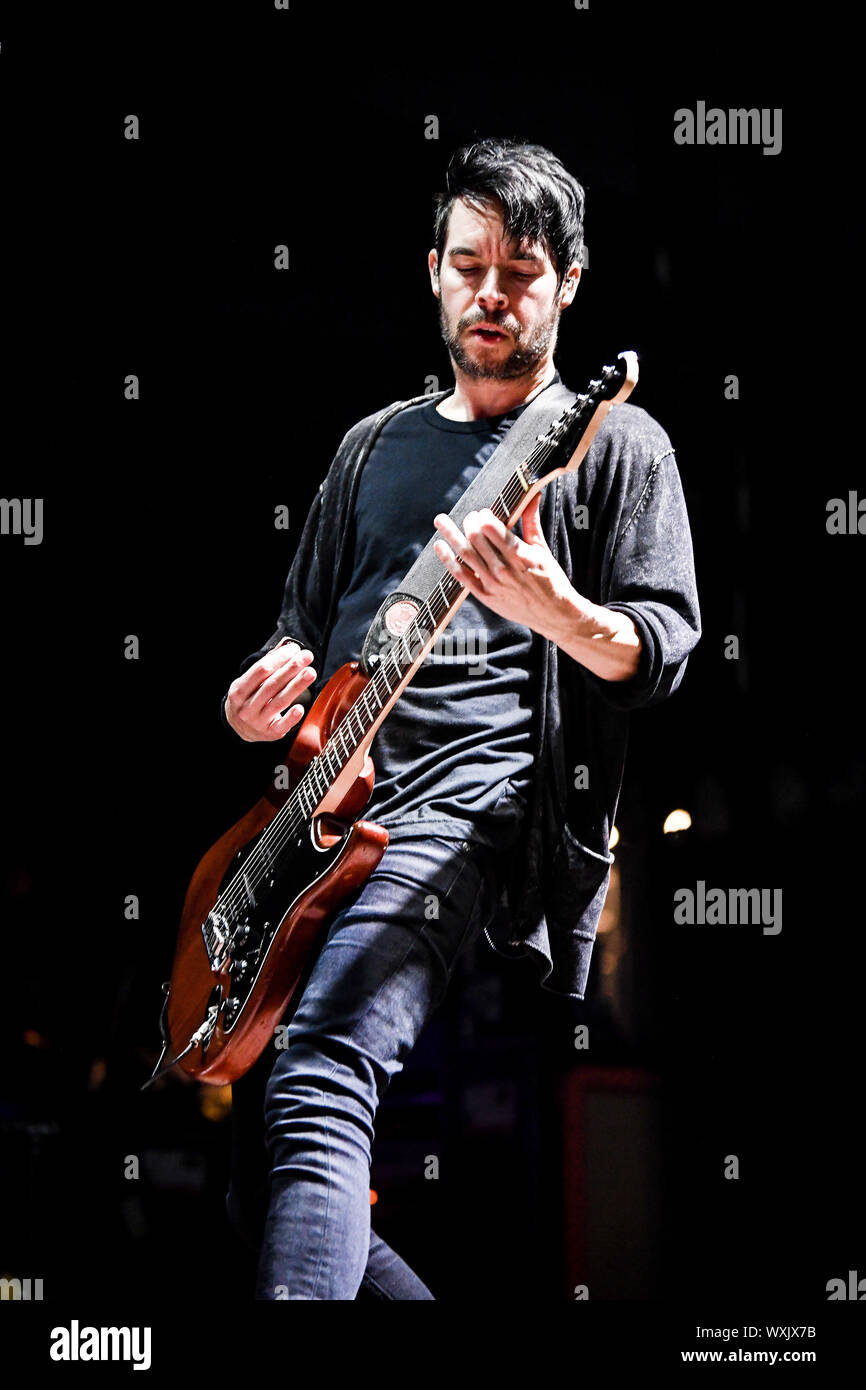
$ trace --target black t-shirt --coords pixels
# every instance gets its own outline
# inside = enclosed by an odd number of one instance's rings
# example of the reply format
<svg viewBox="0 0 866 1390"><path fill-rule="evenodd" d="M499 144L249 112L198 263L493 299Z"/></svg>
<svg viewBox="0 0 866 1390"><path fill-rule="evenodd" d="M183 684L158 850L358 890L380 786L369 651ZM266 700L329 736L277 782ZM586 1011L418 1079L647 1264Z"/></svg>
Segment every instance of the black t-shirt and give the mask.
<svg viewBox="0 0 866 1390"><path fill-rule="evenodd" d="M370 748L377 775L373 795L363 815L387 825L392 839L426 832L481 840L501 850L516 837L531 773L538 637L527 627L504 619L469 595L386 718ZM366 633L383 600L396 589L434 532L433 517L439 512L449 513L525 406L501 416L466 422L445 419L432 401L404 409L384 426L363 468L354 513L354 568L348 588L341 596L323 667L325 679L346 661L358 659Z"/></svg>

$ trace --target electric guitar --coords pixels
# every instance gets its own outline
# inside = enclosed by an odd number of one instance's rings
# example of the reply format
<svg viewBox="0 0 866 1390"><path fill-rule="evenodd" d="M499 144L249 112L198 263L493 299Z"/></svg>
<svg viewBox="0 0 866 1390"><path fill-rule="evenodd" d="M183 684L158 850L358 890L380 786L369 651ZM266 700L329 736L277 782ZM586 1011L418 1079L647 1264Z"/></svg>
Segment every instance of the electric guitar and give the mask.
<svg viewBox="0 0 866 1390"><path fill-rule="evenodd" d="M241 1078L267 1047L313 956L318 939L347 898L362 887L384 854L389 839L386 828L360 818L375 783L369 747L385 718L469 592L447 572L367 677L356 660L346 663L331 676L299 726L286 760L286 787L271 785L256 805L209 849L194 871L185 898L170 981L165 986L161 1018L162 1054L147 1085L174 1064L199 1081L222 1085ZM556 476L578 468L608 410L628 397L638 378L637 355L627 351L605 369L538 440L490 506L495 515L511 529L530 500Z"/></svg>

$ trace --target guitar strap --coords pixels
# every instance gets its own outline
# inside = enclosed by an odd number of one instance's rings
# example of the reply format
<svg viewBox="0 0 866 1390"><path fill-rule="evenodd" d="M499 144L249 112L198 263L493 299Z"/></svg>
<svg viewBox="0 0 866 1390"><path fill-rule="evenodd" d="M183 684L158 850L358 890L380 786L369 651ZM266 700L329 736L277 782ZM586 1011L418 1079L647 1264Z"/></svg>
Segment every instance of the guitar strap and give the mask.
<svg viewBox="0 0 866 1390"><path fill-rule="evenodd" d="M561 381L554 381L535 396L515 422L450 512L450 518L460 529L468 512L489 506L533 448L537 439L577 398ZM447 572L433 547L439 536L436 531L407 573L399 589L388 595L376 615L366 635L360 656L360 667L365 676L371 675L384 649L411 624L418 611Z"/></svg>

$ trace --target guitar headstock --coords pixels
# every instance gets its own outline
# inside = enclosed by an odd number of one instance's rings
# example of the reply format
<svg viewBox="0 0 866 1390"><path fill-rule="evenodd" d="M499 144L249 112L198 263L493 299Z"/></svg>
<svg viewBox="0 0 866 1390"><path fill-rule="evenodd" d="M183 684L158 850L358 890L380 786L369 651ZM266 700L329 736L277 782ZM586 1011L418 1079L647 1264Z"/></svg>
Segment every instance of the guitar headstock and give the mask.
<svg viewBox="0 0 866 1390"><path fill-rule="evenodd" d="M527 463L535 480L550 481L554 476L579 466L598 428L612 406L626 400L637 382L639 373L637 353L629 350L619 354L614 365L604 367L600 374L561 416L541 436Z"/></svg>

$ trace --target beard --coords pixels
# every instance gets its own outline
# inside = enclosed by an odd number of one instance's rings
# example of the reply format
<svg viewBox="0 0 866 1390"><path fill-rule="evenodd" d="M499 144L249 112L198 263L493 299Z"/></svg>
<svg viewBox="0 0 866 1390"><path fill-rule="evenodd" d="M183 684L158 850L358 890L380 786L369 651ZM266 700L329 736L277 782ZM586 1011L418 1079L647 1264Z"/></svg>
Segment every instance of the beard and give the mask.
<svg viewBox="0 0 866 1390"><path fill-rule="evenodd" d="M513 379L530 373L544 357L556 335L561 310L555 305L548 319L540 323L525 337L521 326L514 318L483 314L479 309L474 309L459 319L453 332L448 321L441 298L438 302L439 323L443 340L456 366L469 376L497 380ZM515 346L507 356L486 362L471 355L464 346L461 335L469 328L484 322L494 324L511 334Z"/></svg>

